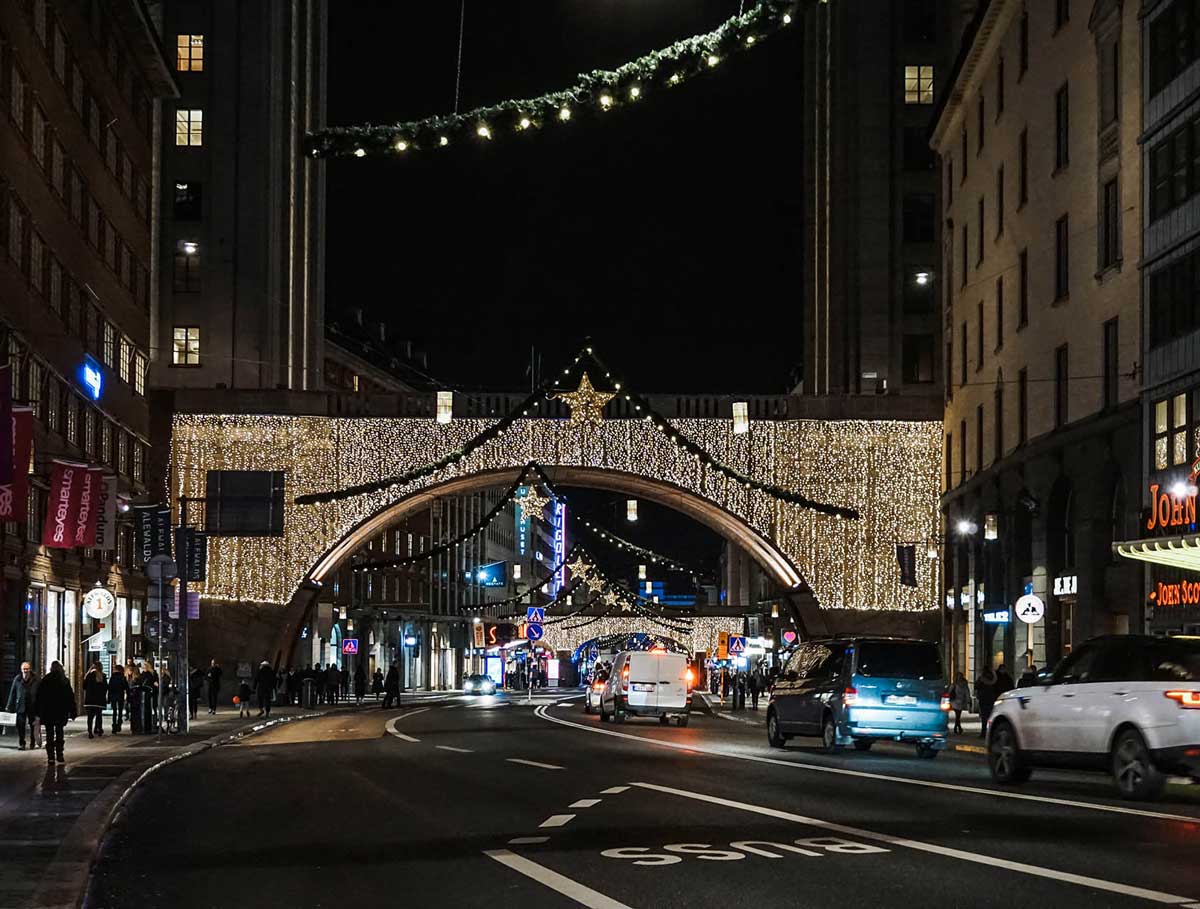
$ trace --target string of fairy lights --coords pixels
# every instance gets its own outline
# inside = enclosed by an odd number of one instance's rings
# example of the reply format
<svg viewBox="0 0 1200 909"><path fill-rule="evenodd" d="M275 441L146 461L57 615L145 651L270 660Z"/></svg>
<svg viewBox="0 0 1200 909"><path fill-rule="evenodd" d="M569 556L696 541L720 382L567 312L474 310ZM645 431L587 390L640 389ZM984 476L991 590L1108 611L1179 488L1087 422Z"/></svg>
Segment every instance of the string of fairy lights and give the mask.
<svg viewBox="0 0 1200 909"><path fill-rule="evenodd" d="M628 552L638 557L648 560L649 563L667 570L689 574L694 581L698 582L705 576L703 571L650 549L636 544L597 524L593 524L590 520L576 515L573 520L577 528L581 526L593 535L620 550ZM640 580L646 579L643 575Z"/></svg>
<svg viewBox="0 0 1200 909"><path fill-rule="evenodd" d="M442 150L469 142L484 146L507 137L531 136L551 127L564 127L589 117L604 118L625 107L641 104L697 76L714 72L728 57L760 46L761 42L792 23L799 0L760 0L751 10L728 19L712 31L675 42L611 70L598 70L578 75L573 86L529 98L509 100L463 112L386 125L370 125L328 128L310 133L306 140L306 152L314 158L385 156L399 160L423 152Z"/></svg>

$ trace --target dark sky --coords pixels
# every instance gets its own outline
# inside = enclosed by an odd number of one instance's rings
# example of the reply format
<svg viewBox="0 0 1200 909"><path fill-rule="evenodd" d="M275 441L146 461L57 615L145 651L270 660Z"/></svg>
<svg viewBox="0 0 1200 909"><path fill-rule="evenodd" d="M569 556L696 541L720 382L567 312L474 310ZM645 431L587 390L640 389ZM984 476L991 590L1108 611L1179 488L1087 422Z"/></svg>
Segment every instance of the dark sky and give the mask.
<svg viewBox="0 0 1200 909"><path fill-rule="evenodd" d="M328 166L327 305L332 317L357 304L427 350L433 376L472 387L524 388L531 344L541 352L547 370L570 358L589 334L608 361L641 391L779 392L786 389L789 370L800 361L800 199L797 167L800 110L800 34L793 29L722 63L715 72L603 119L404 159L332 161ZM616 66L667 43L713 28L739 8L735 0L466 0L461 110L565 87L579 71ZM384 123L452 112L460 4L451 0L357 0L330 4L329 119L332 124Z"/></svg>

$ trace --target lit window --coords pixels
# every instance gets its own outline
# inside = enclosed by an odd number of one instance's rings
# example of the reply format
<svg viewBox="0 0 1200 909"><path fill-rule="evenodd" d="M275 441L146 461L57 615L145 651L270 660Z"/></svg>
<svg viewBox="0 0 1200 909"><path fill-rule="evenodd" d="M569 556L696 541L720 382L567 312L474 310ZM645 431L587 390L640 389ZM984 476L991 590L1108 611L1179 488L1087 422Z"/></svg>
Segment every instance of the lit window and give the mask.
<svg viewBox="0 0 1200 909"><path fill-rule="evenodd" d="M204 35L177 35L177 70L181 72L203 72L204 46Z"/></svg>
<svg viewBox="0 0 1200 909"><path fill-rule="evenodd" d="M905 104L932 104L934 100L933 75L934 70L933 66L918 65L914 66L905 66Z"/></svg>
<svg viewBox="0 0 1200 909"><path fill-rule="evenodd" d="M203 142L203 111L198 109L176 110L176 124L175 145L180 146L201 146Z"/></svg>
<svg viewBox="0 0 1200 909"><path fill-rule="evenodd" d="M118 373L121 379L128 383L131 381L130 369L132 365L133 351L132 343L126 338L122 337L119 344L120 356L118 367Z"/></svg>
<svg viewBox="0 0 1200 909"><path fill-rule="evenodd" d="M200 329L196 326L176 326L173 331L173 342L172 365L179 366L198 366L200 350Z"/></svg>

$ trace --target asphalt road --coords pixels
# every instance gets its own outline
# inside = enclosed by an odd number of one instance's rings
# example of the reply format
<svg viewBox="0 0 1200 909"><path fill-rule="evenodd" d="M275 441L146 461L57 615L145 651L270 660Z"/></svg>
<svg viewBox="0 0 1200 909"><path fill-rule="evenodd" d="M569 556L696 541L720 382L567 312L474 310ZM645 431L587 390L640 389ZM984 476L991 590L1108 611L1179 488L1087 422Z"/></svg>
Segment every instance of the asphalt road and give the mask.
<svg viewBox="0 0 1200 909"><path fill-rule="evenodd" d="M1104 776L1044 771L1020 789L995 788L978 756L945 754L935 761L917 761L908 748L881 746L869 753L819 754L799 739L787 751L770 750L758 728L697 715L686 730L633 720L621 725L600 724L571 692L531 707L503 696L428 702L399 711L374 710L295 723L166 767L139 790L107 838L87 902L91 906L210 906L351 907L409 902L450 906L830 906L1103 906L1168 905L1200 907L1200 786L1171 786L1163 802L1131 805L1112 798Z"/></svg>

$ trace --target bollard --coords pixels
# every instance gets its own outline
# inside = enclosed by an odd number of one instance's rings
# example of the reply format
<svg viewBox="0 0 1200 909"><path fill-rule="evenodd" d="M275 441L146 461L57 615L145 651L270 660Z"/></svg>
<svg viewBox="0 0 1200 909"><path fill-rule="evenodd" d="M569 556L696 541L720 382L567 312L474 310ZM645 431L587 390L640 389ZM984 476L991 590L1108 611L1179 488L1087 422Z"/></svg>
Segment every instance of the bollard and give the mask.
<svg viewBox="0 0 1200 909"><path fill-rule="evenodd" d="M310 709L315 708L316 704L316 690L314 680L310 678L303 679L302 689L301 706Z"/></svg>

